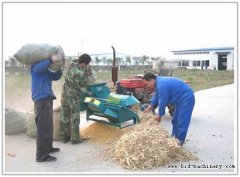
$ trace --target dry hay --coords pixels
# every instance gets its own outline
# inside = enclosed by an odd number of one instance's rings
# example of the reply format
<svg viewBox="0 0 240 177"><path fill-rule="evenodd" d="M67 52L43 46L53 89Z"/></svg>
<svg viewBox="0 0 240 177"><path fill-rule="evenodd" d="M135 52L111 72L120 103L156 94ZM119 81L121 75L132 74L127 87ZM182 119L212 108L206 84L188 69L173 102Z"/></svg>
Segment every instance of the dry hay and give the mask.
<svg viewBox="0 0 240 177"><path fill-rule="evenodd" d="M114 151L115 158L119 161L121 166L128 169L150 169L168 164L179 161L197 160L196 156L189 152L185 150L180 146L178 144L178 140L169 136L168 132L155 121L152 115L143 114L139 117L141 117L141 122L134 129L134 130L130 132L123 135L116 144Z"/></svg>
<svg viewBox="0 0 240 177"><path fill-rule="evenodd" d="M138 114L142 113L140 111L140 105L138 104L131 106L131 110Z"/></svg>
<svg viewBox="0 0 240 177"><path fill-rule="evenodd" d="M108 152L108 156L113 158L120 162L121 166L127 169L131 169L135 170L140 169L150 169L154 168L179 161L183 161L196 160L196 156L191 153L192 152L187 151L178 145L178 140L169 136L168 132L164 128L160 126L158 122L153 118L152 114L143 114L139 113L141 122L134 127L120 129L116 127L95 122L86 127L81 128L80 131L81 136L88 137L90 142L104 146ZM139 110L135 107L137 112Z"/></svg>
<svg viewBox="0 0 240 177"><path fill-rule="evenodd" d="M119 128L104 124L96 122L93 123L86 127L82 127L80 128L80 132L81 136L83 136L89 138L89 141L95 143L95 144L106 145L112 145L112 143L115 143L122 135L130 130L130 128L119 129Z"/></svg>

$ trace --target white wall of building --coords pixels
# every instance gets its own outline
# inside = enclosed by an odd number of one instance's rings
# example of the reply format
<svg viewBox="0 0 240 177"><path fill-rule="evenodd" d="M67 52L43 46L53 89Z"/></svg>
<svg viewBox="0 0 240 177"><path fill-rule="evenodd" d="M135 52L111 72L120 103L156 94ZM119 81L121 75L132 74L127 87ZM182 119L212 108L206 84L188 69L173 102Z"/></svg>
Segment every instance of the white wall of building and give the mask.
<svg viewBox="0 0 240 177"><path fill-rule="evenodd" d="M191 61L201 61L208 60L209 62L208 70L209 69L214 69L214 65L218 70L218 54L215 52L230 52L227 56L227 70L233 70L234 68L234 55L232 50L230 51L226 51L222 50L224 51L209 51L209 53L205 54L188 54L172 55L172 59L175 60L181 61L182 60L189 60L189 66L186 68L193 69L191 68L201 69L201 66L193 66L193 62Z"/></svg>
<svg viewBox="0 0 240 177"><path fill-rule="evenodd" d="M212 56L210 61L209 62L209 66L210 68L208 69L214 69L214 65L215 66L217 70L218 68L218 54L214 53L216 52L210 52L212 53L211 56Z"/></svg>
<svg viewBox="0 0 240 177"><path fill-rule="evenodd" d="M211 55L209 54L188 54L184 55L173 55L173 60L202 60L200 61L205 60L209 60L211 59Z"/></svg>
<svg viewBox="0 0 240 177"><path fill-rule="evenodd" d="M231 53L227 55L227 70L233 70L234 68L234 55L235 54Z"/></svg>

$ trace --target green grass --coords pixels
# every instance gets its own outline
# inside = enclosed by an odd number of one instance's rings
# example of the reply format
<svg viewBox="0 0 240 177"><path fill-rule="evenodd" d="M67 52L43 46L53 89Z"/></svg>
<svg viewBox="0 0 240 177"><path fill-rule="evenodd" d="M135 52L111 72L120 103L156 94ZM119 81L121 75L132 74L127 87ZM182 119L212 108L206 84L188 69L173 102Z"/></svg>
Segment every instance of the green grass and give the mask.
<svg viewBox="0 0 240 177"><path fill-rule="evenodd" d="M194 91L198 91L201 90L215 87L234 83L234 71L226 71L204 70L173 70L173 76L179 78L183 80L190 81L190 84ZM5 76L5 95L6 101L9 100L18 98L20 99L30 95L31 89L31 79L30 74L25 74L15 75L11 74ZM107 71L105 72L97 72L98 81L107 82L110 87L114 86L111 81L111 71ZM143 70L139 70L135 70L127 71L119 71L119 79L126 78L139 74L143 74ZM61 81L53 82L53 88L54 92L59 99L60 97L64 80L62 76Z"/></svg>
<svg viewBox="0 0 240 177"><path fill-rule="evenodd" d="M31 86L30 81L31 83L31 79L30 75L26 74L15 75L11 74L9 75L5 75L5 97L7 98L13 96L20 96L25 92L29 92L30 89L31 91Z"/></svg>
<svg viewBox="0 0 240 177"><path fill-rule="evenodd" d="M234 71L226 71L208 70L175 70L172 75L186 81L190 81L190 84L194 91L198 91L200 90L207 89L220 86L234 83Z"/></svg>
<svg viewBox="0 0 240 177"><path fill-rule="evenodd" d="M191 70L175 69L177 70L173 70L173 76L185 81L190 81L190 85L193 89L195 91L216 87L224 85L231 84L234 82L234 71L227 71L207 70L197 70L195 69ZM134 70L130 71L119 71L119 80L123 78L127 78L138 74L143 74L144 70ZM111 72L100 72L102 73L98 73L98 79L112 83L111 82Z"/></svg>

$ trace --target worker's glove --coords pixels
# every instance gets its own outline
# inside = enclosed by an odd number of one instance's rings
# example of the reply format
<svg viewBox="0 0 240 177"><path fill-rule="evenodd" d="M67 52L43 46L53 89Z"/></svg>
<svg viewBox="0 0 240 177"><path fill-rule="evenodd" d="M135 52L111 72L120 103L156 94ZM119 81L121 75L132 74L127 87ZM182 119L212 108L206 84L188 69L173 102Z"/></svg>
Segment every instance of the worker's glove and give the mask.
<svg viewBox="0 0 240 177"><path fill-rule="evenodd" d="M96 74L92 68L91 64L90 66L89 64L86 69L87 80L87 84L89 85L96 84L97 83L97 79Z"/></svg>
<svg viewBox="0 0 240 177"><path fill-rule="evenodd" d="M147 109L146 107L145 110L144 109L143 113L149 113L150 112L152 108L151 105L148 105Z"/></svg>

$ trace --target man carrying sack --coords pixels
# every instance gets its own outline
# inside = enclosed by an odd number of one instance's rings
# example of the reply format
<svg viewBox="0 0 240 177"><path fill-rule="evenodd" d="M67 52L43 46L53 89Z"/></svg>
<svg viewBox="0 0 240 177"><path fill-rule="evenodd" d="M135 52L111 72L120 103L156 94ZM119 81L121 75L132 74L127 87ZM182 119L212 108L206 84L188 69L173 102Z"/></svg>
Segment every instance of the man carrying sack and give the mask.
<svg viewBox="0 0 240 177"><path fill-rule="evenodd" d="M32 100L34 101L34 105L35 119L37 130L36 147L37 145L36 160L37 162L56 161L56 157L48 155L49 153L56 152L60 150L59 148L53 148L52 144L53 142L53 100L56 98L52 90L52 82L60 79L62 75L61 68L56 72L49 71L49 66L53 63L58 62L65 59L56 54L53 54L51 58L39 62L31 65L32 89Z"/></svg>

